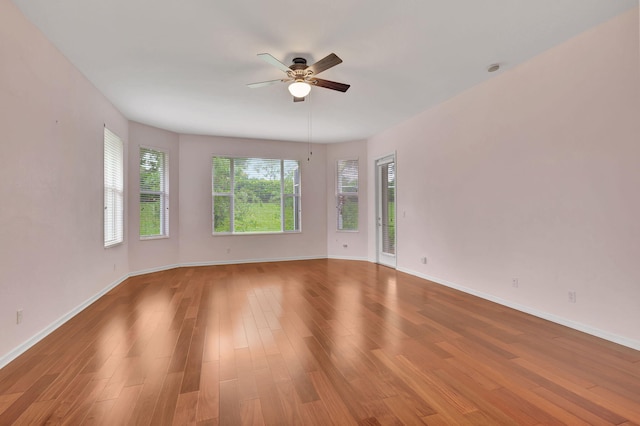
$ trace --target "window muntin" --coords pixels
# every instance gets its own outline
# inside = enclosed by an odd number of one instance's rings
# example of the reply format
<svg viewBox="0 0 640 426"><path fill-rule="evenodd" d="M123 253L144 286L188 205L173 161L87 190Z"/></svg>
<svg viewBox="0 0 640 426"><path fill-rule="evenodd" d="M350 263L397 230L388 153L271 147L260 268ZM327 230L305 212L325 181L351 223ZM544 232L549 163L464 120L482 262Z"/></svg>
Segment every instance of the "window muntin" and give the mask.
<svg viewBox="0 0 640 426"><path fill-rule="evenodd" d="M299 232L301 228L300 211L300 166L297 160L250 158L212 157L212 166L213 234L222 234Z"/></svg>
<svg viewBox="0 0 640 426"><path fill-rule="evenodd" d="M140 173L139 180L140 196L139 201L140 235L141 239L164 237L169 236L169 197L168 174L168 164L169 160L168 153L160 150L144 147L140 147Z"/></svg>
<svg viewBox="0 0 640 426"><path fill-rule="evenodd" d="M358 231L358 161L358 159L353 160L338 160L337 165L336 190L337 225L337 229L341 231Z"/></svg>
<svg viewBox="0 0 640 426"><path fill-rule="evenodd" d="M122 243L124 239L124 146L122 140L115 134L105 127L104 130L104 239L104 247L110 247Z"/></svg>

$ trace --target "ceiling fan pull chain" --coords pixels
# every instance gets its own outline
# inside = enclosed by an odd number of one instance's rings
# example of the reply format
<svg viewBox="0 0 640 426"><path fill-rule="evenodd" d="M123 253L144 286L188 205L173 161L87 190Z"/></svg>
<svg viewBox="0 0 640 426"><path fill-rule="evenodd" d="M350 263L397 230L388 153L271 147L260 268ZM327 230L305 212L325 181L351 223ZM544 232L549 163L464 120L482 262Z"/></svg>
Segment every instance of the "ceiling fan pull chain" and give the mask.
<svg viewBox="0 0 640 426"><path fill-rule="evenodd" d="M311 141L312 137L312 109L311 94L309 94L308 96L307 94L308 106L309 110L308 111L308 161L310 161L310 157L312 156Z"/></svg>

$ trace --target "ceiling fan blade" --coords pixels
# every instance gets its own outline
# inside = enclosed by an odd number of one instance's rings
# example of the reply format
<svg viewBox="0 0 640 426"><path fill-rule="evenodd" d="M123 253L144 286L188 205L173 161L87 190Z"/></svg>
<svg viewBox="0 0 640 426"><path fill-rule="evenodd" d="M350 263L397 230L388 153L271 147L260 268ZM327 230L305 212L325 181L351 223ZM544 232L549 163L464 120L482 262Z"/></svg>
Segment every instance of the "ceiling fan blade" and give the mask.
<svg viewBox="0 0 640 426"><path fill-rule="evenodd" d="M314 76L332 67L342 63L342 61L338 56L333 53L311 65L305 70L311 70Z"/></svg>
<svg viewBox="0 0 640 426"><path fill-rule="evenodd" d="M289 67L284 64L268 53L262 53L257 55L259 57L264 61L274 66L287 73L292 70Z"/></svg>
<svg viewBox="0 0 640 426"><path fill-rule="evenodd" d="M345 92L349 89L350 85L342 83L336 82L320 79L313 79L312 82L315 86L326 88L339 91L341 92Z"/></svg>
<svg viewBox="0 0 640 426"><path fill-rule="evenodd" d="M267 86L278 83L283 82L291 81L293 79L276 79L278 80L273 80L261 82L247 84L247 87L252 88L258 88Z"/></svg>
<svg viewBox="0 0 640 426"><path fill-rule="evenodd" d="M305 98L303 97L293 97L293 102L301 102L305 100Z"/></svg>

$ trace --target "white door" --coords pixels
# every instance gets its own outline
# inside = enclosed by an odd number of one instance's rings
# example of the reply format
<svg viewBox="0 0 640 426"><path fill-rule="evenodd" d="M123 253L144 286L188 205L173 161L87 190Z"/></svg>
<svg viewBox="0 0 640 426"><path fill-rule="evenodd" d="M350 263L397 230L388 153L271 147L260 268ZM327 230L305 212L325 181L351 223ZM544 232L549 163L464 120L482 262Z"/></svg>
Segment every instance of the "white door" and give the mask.
<svg viewBox="0 0 640 426"><path fill-rule="evenodd" d="M396 181L395 154L376 160L376 191L377 255L377 263L394 268L396 267L396 189L395 185Z"/></svg>

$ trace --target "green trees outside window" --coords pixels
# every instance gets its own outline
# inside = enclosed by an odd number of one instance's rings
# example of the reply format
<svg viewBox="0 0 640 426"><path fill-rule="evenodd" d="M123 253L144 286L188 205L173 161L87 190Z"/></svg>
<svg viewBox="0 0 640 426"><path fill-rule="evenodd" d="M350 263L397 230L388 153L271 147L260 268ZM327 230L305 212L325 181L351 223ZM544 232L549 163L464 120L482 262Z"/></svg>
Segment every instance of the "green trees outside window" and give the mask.
<svg viewBox="0 0 640 426"><path fill-rule="evenodd" d="M291 232L300 231L300 171L299 162L294 160L247 158L213 157L212 168L213 234L232 233Z"/></svg>
<svg viewBox="0 0 640 426"><path fill-rule="evenodd" d="M149 148L144 148L140 147L140 209L139 213L140 217L140 237L144 238L168 236L169 199L168 184L168 156L165 152Z"/></svg>

